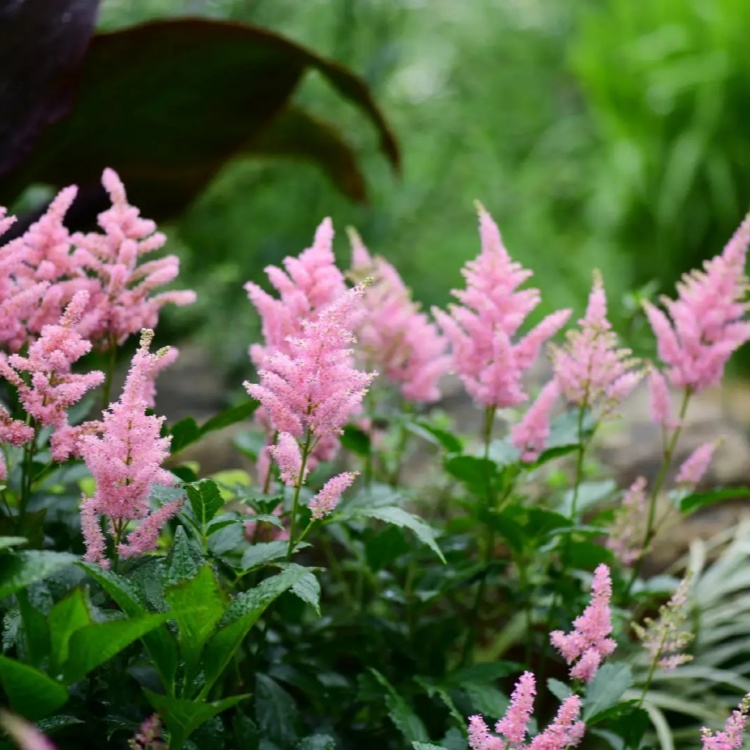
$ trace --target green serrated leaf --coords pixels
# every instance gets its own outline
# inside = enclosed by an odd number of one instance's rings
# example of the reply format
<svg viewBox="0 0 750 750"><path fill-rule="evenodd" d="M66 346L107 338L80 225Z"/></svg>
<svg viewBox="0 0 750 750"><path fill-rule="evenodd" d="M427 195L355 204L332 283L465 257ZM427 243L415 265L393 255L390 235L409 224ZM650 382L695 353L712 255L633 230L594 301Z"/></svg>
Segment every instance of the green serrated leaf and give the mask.
<svg viewBox="0 0 750 750"><path fill-rule="evenodd" d="M258 542L248 547L242 556L241 569L245 572L278 559L286 558L288 547L288 542L279 540L270 542Z"/></svg>
<svg viewBox="0 0 750 750"><path fill-rule="evenodd" d="M50 650L50 635L48 622L45 616L30 600L27 589L16 592L17 600L23 626L23 630L27 653L27 660L32 666L40 667L47 658Z"/></svg>
<svg viewBox="0 0 750 750"><path fill-rule="evenodd" d="M480 457L464 455L449 457L444 463L444 467L449 474L463 483L473 493L480 496L485 496L494 485L497 477L497 466L494 461Z"/></svg>
<svg viewBox="0 0 750 750"><path fill-rule="evenodd" d="M171 437L170 454L174 456L185 448L199 440L201 436L201 431L196 421L191 415L174 424L169 428L168 433Z"/></svg>
<svg viewBox="0 0 750 750"><path fill-rule="evenodd" d="M359 456L365 457L369 455L371 448L371 443L370 436L363 430L351 424L347 424L344 428L341 438L341 443L342 447Z"/></svg>
<svg viewBox="0 0 750 750"><path fill-rule="evenodd" d="M374 518L401 527L405 527L414 533L420 541L427 545L438 557L444 564L446 561L442 552L436 543L433 530L422 520L397 506L347 508L344 513L344 517L359 518Z"/></svg>
<svg viewBox="0 0 750 750"><path fill-rule="evenodd" d="M143 635L142 640L154 664L166 690L171 693L174 689L174 681L178 663L178 655L176 643L166 627L162 626ZM104 570L98 566L91 563L81 562L77 564L96 580L129 618L136 618L146 615L147 611L135 591L125 579L110 571Z"/></svg>
<svg viewBox="0 0 750 750"><path fill-rule="evenodd" d="M241 710L237 710L233 723L234 747L244 750L259 750L260 742L260 734L254 721L244 714Z"/></svg>
<svg viewBox="0 0 750 750"><path fill-rule="evenodd" d="M584 705L583 720L589 723L595 722L598 716L617 703L625 692L633 684L632 670L629 664L621 663L610 664L600 667L588 688Z"/></svg>
<svg viewBox="0 0 750 750"><path fill-rule="evenodd" d="M199 569L198 556L191 543L183 527L178 525L174 538L172 549L169 556L167 573L165 580L165 586L172 586L193 578L197 575Z"/></svg>
<svg viewBox="0 0 750 750"><path fill-rule="evenodd" d="M318 616L320 616L320 601L321 589L320 584L316 576L311 572L291 586L291 591L306 603L313 607Z"/></svg>
<svg viewBox="0 0 750 750"><path fill-rule="evenodd" d="M29 550L30 551L11 552L2 556L2 570L0 574L0 599L24 588L33 583L44 579L57 570L78 560L77 556L68 553L51 551Z"/></svg>
<svg viewBox="0 0 750 750"><path fill-rule="evenodd" d="M142 616L137 618L89 624L75 631L69 641L69 658L63 666L63 682L68 685L78 681L95 668L103 664L132 643L168 620L172 616L166 613Z"/></svg>
<svg viewBox="0 0 750 750"><path fill-rule="evenodd" d="M24 537L16 536L0 536L0 552L9 548L17 546L23 546L28 544L28 539Z"/></svg>
<svg viewBox="0 0 750 750"><path fill-rule="evenodd" d="M85 594L82 589L77 588L68 596L53 606L49 614L49 625L51 644L51 673L56 674L68 658L69 642L73 634L81 628L91 623L91 619Z"/></svg>
<svg viewBox="0 0 750 750"><path fill-rule="evenodd" d="M260 405L257 401L251 400L231 407L208 419L200 428L201 436L237 423L250 418Z"/></svg>
<svg viewBox="0 0 750 750"><path fill-rule="evenodd" d="M304 738L296 745L296 750L335 750L336 745L334 739L328 735L315 734Z"/></svg>
<svg viewBox="0 0 750 750"><path fill-rule="evenodd" d="M518 672L523 669L523 665L516 662L508 661L496 661L476 664L458 669L451 673L445 678L444 683L448 686L461 687L466 684L473 683L478 684L495 682L496 680Z"/></svg>
<svg viewBox="0 0 750 750"><path fill-rule="evenodd" d="M186 491L195 517L201 528L205 530L206 526L223 506L224 502L216 482L210 479L203 479L198 482L185 486Z"/></svg>
<svg viewBox="0 0 750 750"><path fill-rule="evenodd" d="M186 684L191 684L197 675L200 656L207 641L224 613L223 597L209 565L204 565L195 577L167 589L164 595L171 608L171 612L178 624L180 648L185 662L186 675L185 680Z"/></svg>
<svg viewBox="0 0 750 750"><path fill-rule="evenodd" d="M424 742L412 741L412 747L416 750L448 750L442 746Z"/></svg>
<svg viewBox="0 0 750 750"><path fill-rule="evenodd" d="M283 593L309 573L309 569L290 563L280 574L264 580L255 588L237 595L228 608L224 625L212 637L207 644L203 660L204 664L205 685L201 694L205 696L221 674L246 635L268 606Z"/></svg>
<svg viewBox="0 0 750 750"><path fill-rule="evenodd" d="M66 689L59 683L55 681L37 669L5 656L0 656L0 683L11 707L17 712L30 720L40 719L54 712L67 702L68 696Z"/></svg>
<svg viewBox="0 0 750 750"><path fill-rule="evenodd" d="M237 704L250 696L246 694L233 696L222 700L209 703L178 698L157 694L145 688L144 693L151 704L163 718L170 735L169 750L181 750L190 734L201 725L213 717Z"/></svg>
<svg viewBox="0 0 750 750"><path fill-rule="evenodd" d="M427 422L419 420L405 422L406 429L414 434L419 436L431 443L442 447L446 452L456 454L462 453L463 449L463 445L460 439L450 432L435 427Z"/></svg>
<svg viewBox="0 0 750 750"><path fill-rule="evenodd" d="M262 737L271 741L281 747L291 747L297 742L298 738L296 726L297 720L297 709L293 699L276 681L261 673L257 673L255 684L255 704L256 720Z"/></svg>
<svg viewBox="0 0 750 750"><path fill-rule="evenodd" d="M429 736L423 722L412 710L387 679L380 672L373 668L368 670L385 689L385 699L389 717L395 726L400 731L407 741L429 741Z"/></svg>

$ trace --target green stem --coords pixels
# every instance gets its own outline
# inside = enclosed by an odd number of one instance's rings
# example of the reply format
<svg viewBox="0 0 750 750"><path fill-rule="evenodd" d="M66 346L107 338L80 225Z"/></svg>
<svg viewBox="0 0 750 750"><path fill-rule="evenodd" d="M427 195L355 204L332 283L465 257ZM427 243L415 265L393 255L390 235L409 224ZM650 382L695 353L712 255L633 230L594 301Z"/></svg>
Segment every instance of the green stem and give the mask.
<svg viewBox="0 0 750 750"><path fill-rule="evenodd" d="M268 494L273 471L272 470L273 462L269 460L268 465L268 469L265 478L263 486L263 494L266 495ZM278 438L279 433L277 429L274 433L273 439L269 445L275 445ZM267 450L268 446L264 446L263 450Z"/></svg>
<svg viewBox="0 0 750 750"><path fill-rule="evenodd" d="M624 595L628 596L641 570L649 545L653 539L657 500L662 488L671 464L677 444L682 432L684 420L692 393L688 386L684 391L678 419L678 423L666 447L661 467L650 493L648 514L646 528L640 550Z"/></svg>
<svg viewBox="0 0 750 750"><path fill-rule="evenodd" d="M308 430L305 437L305 442L302 449L302 457L299 475L294 487L293 504L291 515L289 542L287 552L287 561L290 561L295 547L295 535L297 524L297 517L298 513L300 492L304 481L306 465L311 451L312 433Z"/></svg>
<svg viewBox="0 0 750 750"><path fill-rule="evenodd" d="M34 429L33 439L24 445L24 455L22 465L21 496L19 502L19 515L22 516L25 512L27 506L31 496L33 481L32 473L34 456L36 452L36 446L38 434L38 428L33 419L30 422Z"/></svg>

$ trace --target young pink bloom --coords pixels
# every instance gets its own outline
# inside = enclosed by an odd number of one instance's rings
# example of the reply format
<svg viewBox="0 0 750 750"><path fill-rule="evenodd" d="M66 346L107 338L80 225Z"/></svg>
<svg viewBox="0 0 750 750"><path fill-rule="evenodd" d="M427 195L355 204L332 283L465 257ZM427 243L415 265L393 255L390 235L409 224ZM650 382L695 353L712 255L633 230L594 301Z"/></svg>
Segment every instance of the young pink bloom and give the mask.
<svg viewBox="0 0 750 750"><path fill-rule="evenodd" d="M111 526L120 537L127 522L137 520L146 525L129 536L127 544L121 545L120 552L127 555L142 554L154 548L159 527L178 510L179 502L169 503L149 516L149 497L154 484L169 485L175 484L172 475L161 468L162 462L168 457L170 438L161 438L160 433L163 417L147 415L147 394L159 357L165 352L149 353L149 345L153 337L153 331L142 331L140 349L135 354L119 401L110 405L103 415L101 435L84 435L79 439L80 452L96 482L95 496L84 501L83 509L88 518L94 513L109 518ZM87 537L87 529L94 530L90 520L84 518L84 538L87 544L86 560L101 562L100 541L94 533Z"/></svg>
<svg viewBox="0 0 750 750"><path fill-rule="evenodd" d="M667 429L674 429L679 425L673 413L672 405L666 380L659 370L655 369L651 369L647 380L648 386L650 409L652 420L657 424L661 425Z"/></svg>
<svg viewBox="0 0 750 750"><path fill-rule="evenodd" d="M588 682L592 680L602 660L611 654L616 648L616 642L609 637L612 631L610 604L612 589L609 567L601 563L595 570L592 586L592 601L574 622L574 630L568 634L558 631L551 632L550 637L552 645L559 650L566 662L570 665L577 662L570 670L570 677Z"/></svg>
<svg viewBox="0 0 750 750"><path fill-rule="evenodd" d="M461 304L451 306L449 314L434 308L433 312L452 348L453 366L471 397L485 407L511 407L528 400L521 381L524 372L530 368L542 345L564 325L570 314L569 310L560 311L548 316L523 338L514 341L523 322L542 299L537 289L518 289L532 274L510 258L502 242L498 228L484 208L479 206L480 232L482 251L476 259L467 263L462 272L466 280L466 289L452 292Z"/></svg>
<svg viewBox="0 0 750 750"><path fill-rule="evenodd" d="M643 304L657 340L659 356L668 366L666 375L671 385L696 392L719 383L723 375L725 365L732 353L750 339L750 323L744 320L748 305L744 300L748 286L748 279L744 272L748 244L750 240L750 217L746 217L721 254L705 262L702 271L695 270L685 275L677 286L678 296L677 300L661 297L669 317L649 302Z"/></svg>
<svg viewBox="0 0 750 750"><path fill-rule="evenodd" d="M154 290L174 280L179 273L179 259L173 255L141 263L142 257L162 247L167 238L156 230L155 222L140 217L138 209L128 204L124 186L114 170L105 168L102 178L102 182L112 201L112 207L99 215L98 222L103 233L75 234L72 239L75 245L74 258L77 265L95 277L97 281L87 314L81 324L83 330L97 349L107 349L114 345L120 345L132 334L144 328L153 328L157 324L160 309L166 304L188 305L195 301L195 293L191 291L166 291L152 296Z"/></svg>
<svg viewBox="0 0 750 750"><path fill-rule="evenodd" d="M281 432L278 437L276 444L268 447L267 451L274 458L280 469L280 478L282 482L288 486L296 486L299 481L303 483L307 472L307 468L304 476L300 478L300 472L302 465L302 457L299 444L293 436L285 432Z"/></svg>
<svg viewBox="0 0 750 750"><path fill-rule="evenodd" d="M521 460L528 462L534 462L545 448L550 432L550 415L559 395L559 388L554 379L546 384L533 404L528 410L521 421L511 428L511 442L521 453Z"/></svg>
<svg viewBox="0 0 750 750"><path fill-rule="evenodd" d="M625 493L621 505L616 514L614 523L610 535L606 541L606 545L624 565L629 566L642 555L643 532L642 528L647 509L646 491L646 479L641 476L636 479Z"/></svg>
<svg viewBox="0 0 750 750"><path fill-rule="evenodd" d="M714 440L706 443L698 447L681 465L675 480L677 484L692 486L698 485L703 477L709 466L713 456L714 452L718 445L719 441Z"/></svg>
<svg viewBox="0 0 750 750"><path fill-rule="evenodd" d="M505 750L506 744L501 738L490 735L489 730L483 718L479 715L474 715L469 718L468 733L469 747L473 750Z"/></svg>
<svg viewBox="0 0 750 750"><path fill-rule="evenodd" d="M534 700L536 693L535 676L529 671L525 671L518 680L511 696L510 703L503 718L496 723L495 732L504 736L508 744L519 744L523 742L526 736L528 724L532 716Z"/></svg>
<svg viewBox="0 0 750 750"><path fill-rule="evenodd" d="M288 339L289 353L276 352L266 357L259 372L261 384L245 383L246 391L267 410L274 429L299 439L306 435L315 439L338 436L350 415L358 409L366 392L376 373L366 373L356 370L351 363L351 345L355 339L349 327L352 313L357 308L365 288L361 285L348 291L321 312L316 321L303 322L301 337Z"/></svg>
<svg viewBox="0 0 750 750"><path fill-rule="evenodd" d="M582 705L580 696L572 695L564 700L552 723L542 732L532 739L528 750L564 750L569 747L579 745L585 733L585 723L579 720Z"/></svg>
<svg viewBox="0 0 750 750"><path fill-rule="evenodd" d="M161 720L158 714L154 714L142 723L137 733L128 743L130 750L167 750L167 745L162 740L162 725Z"/></svg>
<svg viewBox="0 0 750 750"><path fill-rule="evenodd" d="M0 357L0 373L18 388L19 397L25 409L40 425L61 428L67 425L67 410L93 388L97 387L104 381L104 374L98 370L83 374L72 373L72 364L91 350L91 344L80 336L75 327L80 320L88 300L88 295L84 290L75 294L58 324L43 326L40 338L30 344L27 357L16 354ZM28 374L28 381L22 377L22 373Z"/></svg>
<svg viewBox="0 0 750 750"><path fill-rule="evenodd" d="M378 368L387 379L398 385L404 398L411 401L427 403L440 399L439 380L448 371L451 361L446 352L447 342L440 334L437 328L419 308L395 268L382 257L372 258L356 232L349 230L352 253L352 268L358 278L374 277L375 281L365 292L364 305L366 313L356 331L360 348L369 364Z"/></svg>
<svg viewBox="0 0 750 750"><path fill-rule="evenodd" d="M19 750L55 750L55 745L32 724L20 717L7 711L0 709L0 726L14 741L18 746Z"/></svg>
<svg viewBox="0 0 750 750"><path fill-rule="evenodd" d="M345 472L335 476L328 480L323 487L312 499L309 506L312 512L312 518L318 520L331 513L335 508L343 492L351 486L360 473L359 472Z"/></svg>
<svg viewBox="0 0 750 750"><path fill-rule="evenodd" d="M726 721L723 731L714 732L705 727L701 729L702 743L702 750L739 750L745 744L743 735L747 720L747 713L750 706L750 694L743 699L738 708Z"/></svg>
<svg viewBox="0 0 750 750"><path fill-rule="evenodd" d="M255 345L250 348L250 356L257 368L262 367L265 357L275 352L290 353L288 338L302 335L302 321L314 320L323 308L329 305L347 290L343 276L336 266L332 246L334 233L331 220L326 218L317 229L312 247L302 252L298 258L286 257L283 262L286 271L274 266L268 266L265 270L272 285L279 294L278 300L250 281L245 286L249 298L261 317L265 346Z"/></svg>
<svg viewBox="0 0 750 750"><path fill-rule="evenodd" d="M568 402L583 408L599 409L601 416L609 414L616 405L631 392L643 375L638 369L639 361L630 357L630 349L617 349L617 337L606 317L607 303L601 275L595 271L593 286L584 318L579 320L580 330L568 332L565 346L552 348L552 359L555 376L561 391Z"/></svg>

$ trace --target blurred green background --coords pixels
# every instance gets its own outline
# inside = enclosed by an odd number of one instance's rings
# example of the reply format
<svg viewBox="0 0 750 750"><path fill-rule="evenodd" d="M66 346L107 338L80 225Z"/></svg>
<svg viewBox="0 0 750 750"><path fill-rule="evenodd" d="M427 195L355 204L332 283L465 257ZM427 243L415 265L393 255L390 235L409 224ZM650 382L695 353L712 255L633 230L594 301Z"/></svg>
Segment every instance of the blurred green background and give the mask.
<svg viewBox="0 0 750 750"><path fill-rule="evenodd" d="M178 224L166 228L184 264L183 278L200 292L201 301L194 311L178 311L173 320L212 341L227 365L243 363L256 318L240 286L246 279L263 279L263 267L308 246L318 221L330 214L338 230L337 253L344 263L349 262L344 227L355 224L371 249L394 262L423 304L446 304L451 288L461 284L460 266L479 251L473 200L481 200L498 221L511 254L532 269L544 297L544 312L565 305L582 312L594 267L602 270L619 326L627 327L628 308L620 303L626 292L657 278L660 290L669 292L677 276L720 250L750 205L750 64L746 33L750 25L748 0L663 0L653 3L612 0L104 0L99 28L114 29L148 19L192 15L242 20L268 27L347 65L365 78L399 137L404 159L403 175L395 178L378 152L374 133L318 79L310 75L296 95L310 110L338 123L362 154L370 189L369 205L354 205L339 195L315 167L291 162L236 162L227 167Z"/></svg>

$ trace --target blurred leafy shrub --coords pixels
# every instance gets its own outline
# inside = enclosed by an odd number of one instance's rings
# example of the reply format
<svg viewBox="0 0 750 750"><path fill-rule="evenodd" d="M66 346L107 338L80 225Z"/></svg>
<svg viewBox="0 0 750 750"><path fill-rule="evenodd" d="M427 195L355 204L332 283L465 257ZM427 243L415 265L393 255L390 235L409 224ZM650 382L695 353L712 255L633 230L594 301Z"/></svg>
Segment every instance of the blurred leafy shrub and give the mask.
<svg viewBox="0 0 750 750"><path fill-rule="evenodd" d="M642 283L657 276L665 287L680 273L699 264L722 246L750 203L750 141L747 137L747 122L750 111L750 57L747 53L747 29L750 24L750 5L743 0L662 0L652 3L633 3L628 0L608 0L587 4L569 54L600 138L598 174L593 176L589 217L599 235L624 245L632 255L636 279Z"/></svg>

